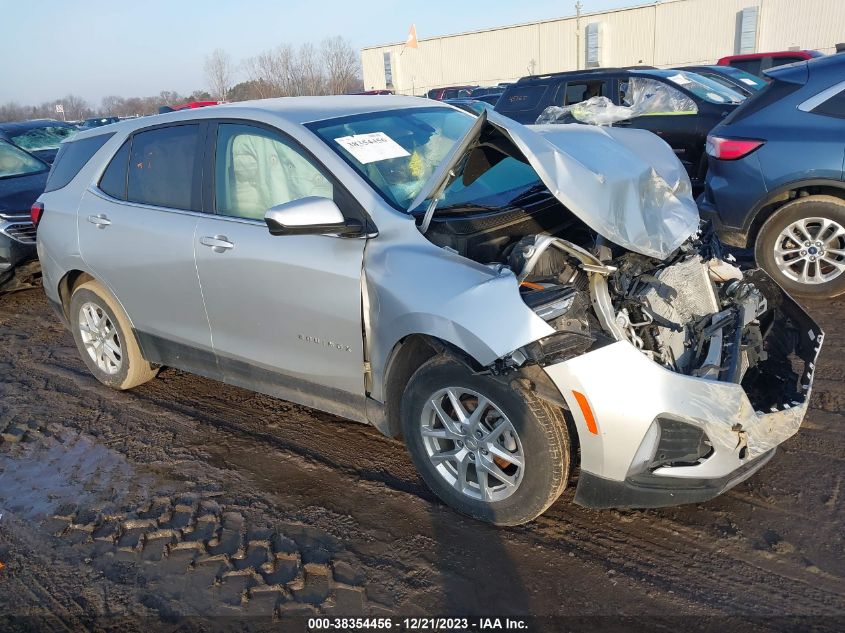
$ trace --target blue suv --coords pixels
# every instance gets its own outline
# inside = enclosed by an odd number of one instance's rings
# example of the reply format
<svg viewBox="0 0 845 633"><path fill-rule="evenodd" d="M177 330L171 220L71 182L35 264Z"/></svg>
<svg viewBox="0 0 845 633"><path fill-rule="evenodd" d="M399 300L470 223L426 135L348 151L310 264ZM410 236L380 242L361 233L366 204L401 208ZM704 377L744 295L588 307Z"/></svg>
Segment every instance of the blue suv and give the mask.
<svg viewBox="0 0 845 633"><path fill-rule="evenodd" d="M757 263L790 293L810 298L829 298L845 293L845 180L842 173L845 160L845 53L784 66L768 71L770 84L738 108L709 133L707 144L709 166L704 191L697 201L703 216L712 219L723 241L734 246L753 249Z"/></svg>

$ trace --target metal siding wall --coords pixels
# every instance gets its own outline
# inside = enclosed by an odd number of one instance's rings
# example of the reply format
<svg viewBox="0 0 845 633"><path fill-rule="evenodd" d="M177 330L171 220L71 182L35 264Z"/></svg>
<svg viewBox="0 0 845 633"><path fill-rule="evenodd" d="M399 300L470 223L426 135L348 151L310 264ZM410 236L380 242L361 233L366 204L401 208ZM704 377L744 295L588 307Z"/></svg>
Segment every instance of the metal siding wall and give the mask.
<svg viewBox="0 0 845 633"><path fill-rule="evenodd" d="M739 19L742 9L759 4L759 0L688 0L683 2L675 2L658 5L655 50L655 66L674 66L701 63L714 63L718 58L738 52L738 29Z"/></svg>
<svg viewBox="0 0 845 633"><path fill-rule="evenodd" d="M661 3L582 16L581 22L580 58L582 67L586 60L585 29L588 23L599 22L606 24L605 46L610 54L604 59L607 66L628 66L640 63L662 67L715 62L718 58L738 52L740 16L743 8L759 6L758 51L783 50L793 46L833 52L836 42L845 41L845 0L665 0ZM394 50L394 80L397 92L412 94L412 84L417 95L431 88L454 84L490 84L513 80L529 74L529 63L534 60L534 73L539 74L576 69L576 18L568 18L422 40L418 49L410 49L400 56L401 44L368 48L361 51L365 88L384 88L383 51Z"/></svg>
<svg viewBox="0 0 845 633"><path fill-rule="evenodd" d="M759 51L784 50L794 46L804 49L814 49L826 53L834 53L836 43L845 42L845 0L761 0L761 11L759 29Z"/></svg>

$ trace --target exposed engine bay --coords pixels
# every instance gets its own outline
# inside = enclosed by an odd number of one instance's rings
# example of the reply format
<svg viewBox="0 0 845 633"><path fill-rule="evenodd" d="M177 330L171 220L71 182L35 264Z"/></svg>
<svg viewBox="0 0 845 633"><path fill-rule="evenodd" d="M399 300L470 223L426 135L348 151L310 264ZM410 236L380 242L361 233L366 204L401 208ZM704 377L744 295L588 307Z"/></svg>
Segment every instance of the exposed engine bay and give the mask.
<svg viewBox="0 0 845 633"><path fill-rule="evenodd" d="M557 332L525 347L499 363L498 371L529 362L546 366L624 339L655 362L674 372L699 378L741 384L756 410L766 412L785 409L804 401L812 373L815 342L806 340L807 331L814 338L813 324L807 318L762 271L744 272L723 257L718 240L706 228L691 237L664 261L626 250L608 242L571 214L545 190L538 190L517 208L495 210L469 207L434 216L427 235L432 242L486 265L509 268L517 277L522 300Z"/></svg>

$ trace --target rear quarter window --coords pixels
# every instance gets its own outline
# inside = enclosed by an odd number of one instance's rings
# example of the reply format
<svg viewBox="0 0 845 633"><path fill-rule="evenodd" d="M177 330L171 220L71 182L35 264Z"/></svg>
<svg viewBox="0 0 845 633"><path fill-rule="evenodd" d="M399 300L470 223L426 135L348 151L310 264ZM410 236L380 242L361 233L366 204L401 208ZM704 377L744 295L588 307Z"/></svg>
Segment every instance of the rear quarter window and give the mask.
<svg viewBox="0 0 845 633"><path fill-rule="evenodd" d="M52 166L44 192L51 192L65 187L88 162L99 149L111 138L114 134L104 134L67 142L61 145Z"/></svg>
<svg viewBox="0 0 845 633"><path fill-rule="evenodd" d="M114 198L121 200L126 200L127 176L127 172L131 140L127 140L115 154L104 172L99 184L100 189L105 193Z"/></svg>
<svg viewBox="0 0 845 633"><path fill-rule="evenodd" d="M544 103L544 99L549 87L548 85L530 85L515 87L509 90L500 98L496 106L496 110L503 113L512 113L527 112L538 109Z"/></svg>
<svg viewBox="0 0 845 633"><path fill-rule="evenodd" d="M836 118L845 119L845 88L842 91L823 102L812 110L813 113Z"/></svg>

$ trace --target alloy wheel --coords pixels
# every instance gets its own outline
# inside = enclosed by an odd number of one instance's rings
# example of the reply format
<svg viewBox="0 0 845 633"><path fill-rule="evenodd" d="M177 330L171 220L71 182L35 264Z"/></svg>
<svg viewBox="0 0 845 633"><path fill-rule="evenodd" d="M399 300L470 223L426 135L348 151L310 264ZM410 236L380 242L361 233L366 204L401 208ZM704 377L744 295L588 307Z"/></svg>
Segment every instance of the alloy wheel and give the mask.
<svg viewBox="0 0 845 633"><path fill-rule="evenodd" d="M100 370L107 374L115 374L120 371L123 361L123 354L120 340L117 330L108 315L103 308L92 302L86 302L80 307L78 325L83 345L91 358Z"/></svg>
<svg viewBox="0 0 845 633"><path fill-rule="evenodd" d="M836 221L820 217L810 217L795 221L781 231L774 245L774 254L776 265L782 274L795 282L812 285L826 283L838 278L845 270L845 228Z"/></svg>
<svg viewBox="0 0 845 633"><path fill-rule="evenodd" d="M525 463L524 451L518 433L511 422L498 406L479 393L465 388L447 387L436 392L428 399L421 416L421 434L426 452L437 473L453 488L468 497L488 502L501 501L511 496L518 488L523 478Z"/></svg>

